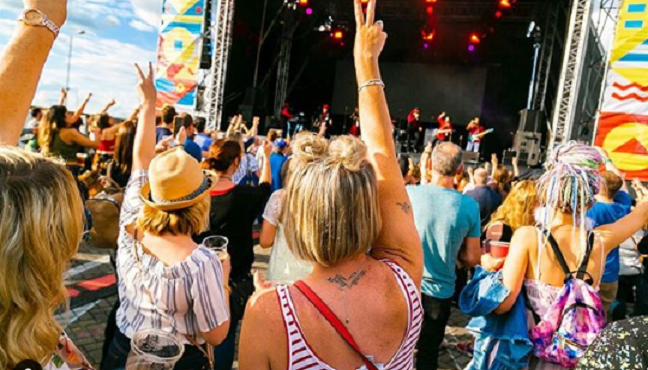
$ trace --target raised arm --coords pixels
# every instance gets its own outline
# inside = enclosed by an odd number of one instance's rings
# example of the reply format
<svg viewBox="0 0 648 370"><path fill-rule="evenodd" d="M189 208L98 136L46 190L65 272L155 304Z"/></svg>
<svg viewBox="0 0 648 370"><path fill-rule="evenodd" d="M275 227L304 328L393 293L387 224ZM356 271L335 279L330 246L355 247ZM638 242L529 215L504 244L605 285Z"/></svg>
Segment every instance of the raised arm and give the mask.
<svg viewBox="0 0 648 370"><path fill-rule="evenodd" d="M602 226L595 229L594 232L600 237L607 254L609 252L634 235L638 231L648 222L648 199L643 198L637 205L632 213L613 224Z"/></svg>
<svg viewBox="0 0 648 370"><path fill-rule="evenodd" d="M17 145L20 136L44 66L55 39L54 33L44 27L37 27L29 26L18 22L16 30L8 43L0 60L0 144ZM66 8L68 0L22 0L25 7L39 10L58 26L62 26L66 19L67 13Z"/></svg>
<svg viewBox="0 0 648 370"><path fill-rule="evenodd" d="M131 114L128 118L127 121L135 121L137 118L139 114L141 108L142 107L138 105Z"/></svg>
<svg viewBox="0 0 648 370"><path fill-rule="evenodd" d="M140 118L137 127L134 145L133 162L133 171L141 169L148 169L150 163L156 155L155 144L156 146L155 129L155 113L156 91L152 66L149 62L148 76L145 76L140 67L136 64L136 69L139 77L138 88L138 92L142 103L141 107Z"/></svg>
<svg viewBox="0 0 648 370"><path fill-rule="evenodd" d="M99 113L100 114L104 114L108 113L109 109L115 105L116 103L117 102L113 99L107 103L102 109Z"/></svg>
<svg viewBox="0 0 648 370"><path fill-rule="evenodd" d="M361 87L359 93L360 121L363 138L367 145L369 158L375 169L378 180L378 197L383 226L371 254L376 258L388 258L394 260L404 268L419 286L422 278L422 250L420 240L414 224L412 209L398 162L391 131L391 120L383 88L376 84L367 86L366 83L373 81L381 81L378 59L383 49L387 36L383 31L383 23L379 21L374 23L376 0L370 0L368 6L366 20L362 9L361 0L354 0L357 29L354 53L357 82Z"/></svg>
<svg viewBox="0 0 648 370"><path fill-rule="evenodd" d="M265 183L272 184L272 176L270 162L270 158L272 151L272 144L268 140L264 140L262 147L259 149L263 151L263 160L261 176L260 175L259 182L260 184Z"/></svg>
<svg viewBox="0 0 648 370"><path fill-rule="evenodd" d="M66 88L62 88L60 89L58 105L65 105L67 100L67 92Z"/></svg>
<svg viewBox="0 0 648 370"><path fill-rule="evenodd" d="M260 117L255 116L254 118L253 116L252 127L248 134L249 136L254 137L258 135L258 129L260 122Z"/></svg>
<svg viewBox="0 0 648 370"><path fill-rule="evenodd" d="M84 100L80 106L79 106L74 114L75 121L76 120L77 120L83 115L86 108L92 96L92 93L88 93L85 97Z"/></svg>

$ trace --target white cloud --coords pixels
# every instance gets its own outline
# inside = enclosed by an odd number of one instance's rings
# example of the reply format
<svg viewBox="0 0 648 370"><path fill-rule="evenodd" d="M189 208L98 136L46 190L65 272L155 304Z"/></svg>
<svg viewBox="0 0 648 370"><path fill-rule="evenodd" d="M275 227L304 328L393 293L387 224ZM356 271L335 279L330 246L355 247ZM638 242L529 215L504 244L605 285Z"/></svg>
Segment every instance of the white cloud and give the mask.
<svg viewBox="0 0 648 370"><path fill-rule="evenodd" d="M132 20L129 25L133 28L139 31L146 32L155 31L155 28L148 24L140 20Z"/></svg>
<svg viewBox="0 0 648 370"><path fill-rule="evenodd" d="M106 22L110 25L115 27L120 25L121 23L120 19L118 18L114 15L110 15L106 17Z"/></svg>
<svg viewBox="0 0 648 370"><path fill-rule="evenodd" d="M158 28L160 24L161 20L162 6L162 0L130 0L131 4L136 15L142 20L153 27Z"/></svg>

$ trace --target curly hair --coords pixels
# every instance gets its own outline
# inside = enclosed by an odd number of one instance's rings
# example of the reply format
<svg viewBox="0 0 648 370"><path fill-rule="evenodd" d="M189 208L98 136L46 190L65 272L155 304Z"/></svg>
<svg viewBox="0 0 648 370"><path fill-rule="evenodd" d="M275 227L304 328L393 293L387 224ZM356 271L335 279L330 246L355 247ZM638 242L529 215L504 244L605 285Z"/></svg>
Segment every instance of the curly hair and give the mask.
<svg viewBox="0 0 648 370"><path fill-rule="evenodd" d="M492 217L490 223L484 228L487 229L492 225L496 223L502 223L510 227L514 231L523 226L530 226L535 224L535 210L538 204L538 195L536 183L533 181L528 180L519 182L515 185L503 203Z"/></svg>

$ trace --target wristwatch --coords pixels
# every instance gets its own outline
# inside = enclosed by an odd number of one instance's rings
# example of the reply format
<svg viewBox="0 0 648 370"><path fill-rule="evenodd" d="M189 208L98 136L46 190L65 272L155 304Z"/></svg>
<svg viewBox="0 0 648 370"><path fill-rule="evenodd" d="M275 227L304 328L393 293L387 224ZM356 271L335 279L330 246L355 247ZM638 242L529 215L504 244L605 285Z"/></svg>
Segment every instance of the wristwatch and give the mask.
<svg viewBox="0 0 648 370"><path fill-rule="evenodd" d="M55 35L55 39L59 35L60 31L60 27L58 26L52 21L43 13L39 10L31 8L29 9L25 9L20 19L19 20L27 25L37 27L44 27L50 30Z"/></svg>

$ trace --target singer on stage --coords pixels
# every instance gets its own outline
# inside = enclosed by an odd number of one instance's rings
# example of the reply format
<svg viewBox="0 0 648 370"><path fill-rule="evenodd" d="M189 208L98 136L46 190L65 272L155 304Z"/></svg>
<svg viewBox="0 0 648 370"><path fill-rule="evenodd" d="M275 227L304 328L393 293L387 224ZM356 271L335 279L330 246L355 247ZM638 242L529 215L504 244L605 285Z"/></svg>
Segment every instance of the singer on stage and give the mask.
<svg viewBox="0 0 648 370"><path fill-rule="evenodd" d="M408 124L407 129L408 134L406 146L406 151L408 151L416 153L422 147L423 135L423 129L422 124L420 120L420 108L414 108L408 115L407 120Z"/></svg>
<svg viewBox="0 0 648 370"><path fill-rule="evenodd" d="M453 129L452 127L451 120L449 116L447 116L446 112L442 112L437 119L440 126L437 136L437 141L451 141L451 137Z"/></svg>

